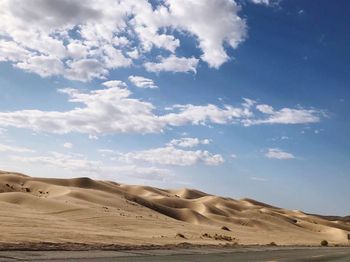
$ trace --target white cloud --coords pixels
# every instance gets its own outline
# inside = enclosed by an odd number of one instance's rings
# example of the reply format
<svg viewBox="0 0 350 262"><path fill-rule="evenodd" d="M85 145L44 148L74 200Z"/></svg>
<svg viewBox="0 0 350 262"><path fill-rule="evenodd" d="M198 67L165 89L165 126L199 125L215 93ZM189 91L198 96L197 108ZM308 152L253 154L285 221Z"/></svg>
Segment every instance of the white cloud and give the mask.
<svg viewBox="0 0 350 262"><path fill-rule="evenodd" d="M281 0L249 0L250 2L254 4L261 5L268 7L273 7L277 8L279 7L281 2L283 1Z"/></svg>
<svg viewBox="0 0 350 262"><path fill-rule="evenodd" d="M166 165L185 166L189 166L194 165L198 163L202 163L206 165L219 165L224 162L224 158L219 154L212 154L207 151L198 150L194 151L174 148L172 145L164 147L146 150L127 153L123 154L119 154L120 156L120 160L131 161L142 161L154 164Z"/></svg>
<svg viewBox="0 0 350 262"><path fill-rule="evenodd" d="M270 0L251 0L252 3L256 4L260 4L269 5L270 4Z"/></svg>
<svg viewBox="0 0 350 262"><path fill-rule="evenodd" d="M16 62L18 61L22 61L29 57L30 52L25 49L22 47L11 41L0 40L0 61L12 61Z"/></svg>
<svg viewBox="0 0 350 262"><path fill-rule="evenodd" d="M129 90L125 88L125 83L118 81L108 81L103 84L108 88L99 90L95 90L88 93L82 93L76 89L70 89L68 88L59 90L60 92L68 95L70 102L82 105L66 112L51 111L29 110L16 111L7 113L4 112L0 113L0 126L13 126L21 128L27 128L39 131L63 134L72 132L85 133L94 136L104 134L133 132L140 133L151 133L160 132L164 126L164 123L160 121L153 113L153 105L149 103L137 99L129 98L131 94Z"/></svg>
<svg viewBox="0 0 350 262"><path fill-rule="evenodd" d="M261 112L267 114L273 114L274 112L273 107L265 104L259 104L261 105L257 105L256 108Z"/></svg>
<svg viewBox="0 0 350 262"><path fill-rule="evenodd" d="M224 48L224 44L233 48L236 48L244 39L246 35L246 23L238 15L240 8L234 1L228 0L218 0L214 1L210 0L204 0L200 1L192 0L167 0L166 3L169 8L170 17L172 18L172 26L176 28L177 27L188 32L196 37L203 54L200 58L204 61L207 62L210 67L217 68L229 59L228 55Z"/></svg>
<svg viewBox="0 0 350 262"><path fill-rule="evenodd" d="M240 122L242 118L246 118L252 116L252 112L247 109L248 108L235 107L228 105L226 105L222 108L212 104L210 104L203 106L198 106L190 104L185 105L176 105L172 107L178 110L178 112L168 114L161 117L162 120L167 122L174 126L181 126L187 124L199 125L200 124L204 125L208 123L219 124L229 124L236 123Z"/></svg>
<svg viewBox="0 0 350 262"><path fill-rule="evenodd" d="M80 60L67 62L66 77L73 80L79 80L81 81L90 80L94 78L103 78L107 75L108 71L103 65L101 62L96 59L82 59Z"/></svg>
<svg viewBox="0 0 350 262"><path fill-rule="evenodd" d="M158 88L158 85L157 87L152 79L151 79L140 76L136 76L132 75L128 77L129 81L135 85L136 86L140 88L149 88L153 89L154 88Z"/></svg>
<svg viewBox="0 0 350 262"><path fill-rule="evenodd" d="M274 159L286 160L287 159L293 159L296 157L292 154L287 152L285 152L277 148L269 148L265 155L267 158Z"/></svg>
<svg viewBox="0 0 350 262"><path fill-rule="evenodd" d="M244 124L250 126L248 125L267 124L296 124L315 123L319 122L322 116L326 116L325 112L313 109L306 109L300 108L296 109L288 108L283 108L279 110L274 110L272 106L267 105L263 104L264 105L257 105L256 108L261 112L267 115L267 117L260 119L250 119L244 120Z"/></svg>
<svg viewBox="0 0 350 262"><path fill-rule="evenodd" d="M113 177L116 176L124 176L144 179L157 180L163 180L166 176L172 175L170 171L166 169L154 167L146 167L134 165L107 165L99 161L89 160L85 157L59 153L55 152L51 152L45 155L33 156L11 156L11 160L26 163L45 165L61 170L66 170L81 174L95 175L99 176L100 175Z"/></svg>
<svg viewBox="0 0 350 262"><path fill-rule="evenodd" d="M284 108L282 109L274 112L268 119L258 121L255 123L267 123L271 124L275 123L290 124L315 123L320 121L320 116L319 116L317 111L312 109L296 109Z"/></svg>
<svg viewBox="0 0 350 262"><path fill-rule="evenodd" d="M191 72L196 73L196 69L199 61L200 60L193 57L188 58L182 57L178 57L174 55L165 58L161 57L159 62L158 63L150 62L146 62L144 65L147 71L152 72L159 72L163 71L174 72Z"/></svg>
<svg viewBox="0 0 350 262"><path fill-rule="evenodd" d="M75 40L71 41L67 46L67 51L70 57L71 57L74 59L79 59L86 58L88 55L88 47L79 41Z"/></svg>
<svg viewBox="0 0 350 262"><path fill-rule="evenodd" d="M146 68L153 72L167 71L184 72L195 72L199 60L194 57L185 58L176 56L177 49L181 47L180 41L176 36L176 32L185 33L198 43L198 47L202 53L201 59L211 67L217 68L222 64L230 59L225 48L236 48L246 37L246 23L238 14L240 7L232 0L204 0L200 1L192 0L170 0L151 2L144 0L84 0L63 0L59 1L45 0L0 0L0 61L8 61L17 67L44 77L61 75L72 80L88 81L94 78L105 78L112 69L131 66L136 59L148 57L149 61L145 63ZM152 56L153 49L158 49L156 53L171 52L170 56L155 63Z"/></svg>
<svg viewBox="0 0 350 262"><path fill-rule="evenodd" d="M22 153L32 153L36 151L23 147L14 146L12 145L0 144L0 152L5 152Z"/></svg>
<svg viewBox="0 0 350 262"><path fill-rule="evenodd" d="M69 149L73 148L73 144L69 142L67 142L63 144L63 147Z"/></svg>
<svg viewBox="0 0 350 262"><path fill-rule="evenodd" d="M205 139L201 140L197 138L182 138L178 139L174 139L172 140L167 144L170 146L174 146L186 148L189 148L197 146L201 144L204 145L206 145L210 143L210 141L209 139Z"/></svg>
<svg viewBox="0 0 350 262"><path fill-rule="evenodd" d="M26 70L26 71L35 73L43 77L58 75L62 74L64 70L64 65L61 60L54 56L46 55L40 55L38 56L31 56L27 59L16 64L14 65L17 67Z"/></svg>
<svg viewBox="0 0 350 262"><path fill-rule="evenodd" d="M100 135L122 133L158 133L169 127L189 125L230 124L243 124L247 126L262 124L298 124L319 122L324 113L314 109L295 109L287 108L260 113L258 118L255 113L251 104L247 104L246 100L239 106L225 105L221 107L212 104L204 105L196 105L188 104L171 106L166 114L156 114L154 104L135 98L131 98L131 93L124 82L114 80L102 83L105 88L84 93L76 89L68 88L62 89L58 91L69 96L69 102L78 104L75 108L65 111L22 110L6 112L0 112L0 127L13 127L30 129L34 131L62 134L74 132L88 134L90 138L96 138Z"/></svg>
<svg viewBox="0 0 350 262"><path fill-rule="evenodd" d="M109 156L111 160L117 161L123 161L129 163L139 162L139 161L153 164L162 165L185 166L190 166L195 165L201 163L207 165L213 165L215 166L224 163L224 158L219 154L213 154L205 150L185 150L177 147L187 148L195 146L201 144L207 144L211 142L207 139L200 140L196 138L185 138L177 140L173 139L163 147L130 152L122 152L116 151L109 149L99 149L98 152L105 157Z"/></svg>
<svg viewBox="0 0 350 262"><path fill-rule="evenodd" d="M129 57L133 59L138 59L140 55L138 50L136 49L134 49L134 50L126 52Z"/></svg>

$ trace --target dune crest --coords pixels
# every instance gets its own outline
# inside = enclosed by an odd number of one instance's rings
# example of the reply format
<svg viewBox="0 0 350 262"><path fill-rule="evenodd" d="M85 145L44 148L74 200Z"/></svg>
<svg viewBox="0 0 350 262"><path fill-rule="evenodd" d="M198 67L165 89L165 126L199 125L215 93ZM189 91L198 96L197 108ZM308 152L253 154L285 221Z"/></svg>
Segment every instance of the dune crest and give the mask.
<svg viewBox="0 0 350 262"><path fill-rule="evenodd" d="M347 218L318 216L271 206L251 199L236 200L212 195L196 190L188 189L168 190L145 186L124 185L109 181L99 181L88 178L56 179L30 177L22 174L0 171L0 221L2 228L0 243L35 243L42 242L67 243L136 245L153 244L161 245L185 242L196 244L217 244L231 242L242 244L267 244L271 242L284 245L319 245L321 240L326 239L332 244L347 244L347 232L350 232L350 223Z"/></svg>

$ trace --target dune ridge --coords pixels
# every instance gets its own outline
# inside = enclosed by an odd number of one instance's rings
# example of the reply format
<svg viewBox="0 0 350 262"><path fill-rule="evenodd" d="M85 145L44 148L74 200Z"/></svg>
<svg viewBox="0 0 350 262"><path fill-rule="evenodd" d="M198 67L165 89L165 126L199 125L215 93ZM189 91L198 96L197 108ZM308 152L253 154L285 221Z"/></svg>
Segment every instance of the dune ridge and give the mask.
<svg viewBox="0 0 350 262"><path fill-rule="evenodd" d="M0 244L37 243L41 242L60 243L77 243L93 245L109 244L120 245L168 245L186 242L193 244L268 244L272 242L282 245L319 245L321 240L326 239L332 244L347 244L347 232L350 232L350 223L347 217L321 216L276 207L250 199L237 200L208 194L197 190L187 189L172 190L143 186L127 185L109 181L99 181L88 178L58 179L31 177L17 173L0 171L0 222L2 229L0 236Z"/></svg>

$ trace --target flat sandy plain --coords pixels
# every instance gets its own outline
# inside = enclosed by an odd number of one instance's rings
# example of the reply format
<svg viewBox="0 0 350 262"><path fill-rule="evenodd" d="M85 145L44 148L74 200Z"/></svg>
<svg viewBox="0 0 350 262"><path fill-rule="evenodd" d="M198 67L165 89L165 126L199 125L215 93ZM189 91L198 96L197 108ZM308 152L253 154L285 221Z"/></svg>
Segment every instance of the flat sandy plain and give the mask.
<svg viewBox="0 0 350 262"><path fill-rule="evenodd" d="M10 172L0 172L0 249L5 250L15 249L20 250L120 250L163 249L175 247L186 247L194 245L208 247L222 245L230 246L247 245L268 245L273 242L280 246L288 245L299 246L319 246L321 240L326 240L332 245L348 245L347 234L350 230L349 217L324 217L308 214L295 210L289 210L275 207L249 199L238 200L211 195L192 189L167 190L152 187L127 185L109 181L99 181L86 178L62 179L37 178Z"/></svg>

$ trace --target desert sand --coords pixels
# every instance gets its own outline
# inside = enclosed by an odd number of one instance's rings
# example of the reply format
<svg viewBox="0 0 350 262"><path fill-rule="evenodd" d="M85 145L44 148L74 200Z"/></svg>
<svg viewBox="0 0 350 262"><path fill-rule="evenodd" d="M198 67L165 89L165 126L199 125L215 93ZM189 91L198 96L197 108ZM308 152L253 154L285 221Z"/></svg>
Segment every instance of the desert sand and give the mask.
<svg viewBox="0 0 350 262"><path fill-rule="evenodd" d="M0 172L0 248L19 246L61 245L67 247L77 245L93 247L110 246L125 246L177 245L184 243L199 245L221 245L225 244L264 245L274 242L278 245L319 245L321 240L326 240L332 245L348 243L347 234L350 230L350 222L347 218L311 215L298 211L274 207L251 199L238 200L216 196L190 189L168 190L145 186L127 185L109 181L98 181L87 178L59 179L30 177L22 174L7 172Z"/></svg>

